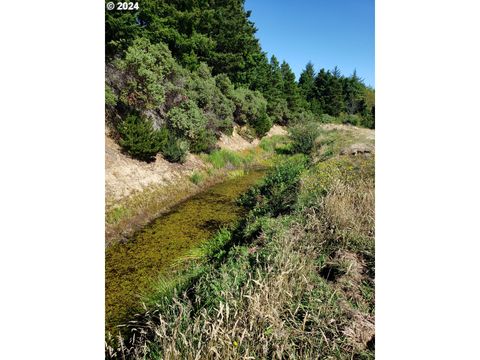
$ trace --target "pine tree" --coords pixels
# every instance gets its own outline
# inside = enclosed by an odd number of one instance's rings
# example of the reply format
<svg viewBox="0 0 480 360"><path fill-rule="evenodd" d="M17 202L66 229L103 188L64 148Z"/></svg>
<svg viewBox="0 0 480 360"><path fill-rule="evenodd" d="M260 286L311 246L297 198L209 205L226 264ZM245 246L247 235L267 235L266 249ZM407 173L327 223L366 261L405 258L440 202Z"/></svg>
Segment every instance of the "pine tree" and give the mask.
<svg viewBox="0 0 480 360"><path fill-rule="evenodd" d="M350 77L343 78L343 92L344 96L345 108L348 114L354 114L361 111L360 106L361 106L361 102L364 98L363 93L364 86L361 79L357 76L356 69Z"/></svg>
<svg viewBox="0 0 480 360"><path fill-rule="evenodd" d="M299 92L297 84L295 80L295 75L288 64L284 60L280 67L280 71L282 75L283 91L283 95L287 102L288 107L290 112L294 112L298 111L300 104L300 99Z"/></svg>
<svg viewBox="0 0 480 360"><path fill-rule="evenodd" d="M341 79L335 71L328 79L325 97L325 112L330 115L334 116L338 116L344 109L344 99Z"/></svg>
<svg viewBox="0 0 480 360"><path fill-rule="evenodd" d="M308 62L305 68L302 72L299 79L299 86L300 92L304 98L308 101L312 101L315 96L315 73L313 65L311 62Z"/></svg>
<svg viewBox="0 0 480 360"><path fill-rule="evenodd" d="M312 111L318 114L325 112L325 108L327 92L328 81L330 74L322 68L317 74L315 78L314 85L314 98L312 101Z"/></svg>

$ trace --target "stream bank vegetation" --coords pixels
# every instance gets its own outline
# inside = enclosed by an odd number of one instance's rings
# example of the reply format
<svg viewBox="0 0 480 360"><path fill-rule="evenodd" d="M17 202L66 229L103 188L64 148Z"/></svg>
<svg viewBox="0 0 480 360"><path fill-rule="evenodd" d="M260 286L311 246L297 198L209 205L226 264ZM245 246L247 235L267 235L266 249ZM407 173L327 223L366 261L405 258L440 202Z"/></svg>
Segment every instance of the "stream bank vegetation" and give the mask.
<svg viewBox="0 0 480 360"><path fill-rule="evenodd" d="M347 129L319 130L319 134L310 153L291 154L299 149L290 143L285 151L291 151L274 165L262 182L249 190L238 200L248 212L242 221L231 227L220 230L213 238L181 260L184 264L176 274L158 282L158 290L145 304L145 311L126 324L121 335L109 335L106 348L106 358L156 359L240 358L303 359L331 358L344 359L373 359L375 343L374 328L375 301L374 296L375 273L374 252L374 152L346 153L341 150L363 137Z"/></svg>
<svg viewBox="0 0 480 360"><path fill-rule="evenodd" d="M109 246L119 241L126 241L139 229L153 219L166 212L174 205L212 186L225 180L243 175L252 169L267 168L271 166L281 154L282 149L288 147L289 141L288 136L278 135L270 137L265 137L261 139L258 146L239 151L233 151L225 149L217 149L208 154L200 154L199 158L202 162L202 166L192 171L188 177L178 177L174 183L168 185L150 186L127 197L107 205L105 214L106 226L106 244Z"/></svg>

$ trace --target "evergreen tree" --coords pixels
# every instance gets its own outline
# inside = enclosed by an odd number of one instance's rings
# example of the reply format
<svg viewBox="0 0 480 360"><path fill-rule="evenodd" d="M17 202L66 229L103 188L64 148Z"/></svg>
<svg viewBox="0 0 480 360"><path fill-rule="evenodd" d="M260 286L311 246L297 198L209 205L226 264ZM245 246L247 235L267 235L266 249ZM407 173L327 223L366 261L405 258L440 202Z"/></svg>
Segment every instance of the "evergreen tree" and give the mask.
<svg viewBox="0 0 480 360"><path fill-rule="evenodd" d="M315 96L315 73L313 65L311 62L308 62L305 68L302 72L299 79L299 86L300 92L305 100L309 101L309 102L313 100Z"/></svg>
<svg viewBox="0 0 480 360"><path fill-rule="evenodd" d="M341 79L338 75L338 72L334 72L328 79L325 97L325 112L330 115L334 116L338 116L344 109L344 102L342 84Z"/></svg>
<svg viewBox="0 0 480 360"><path fill-rule="evenodd" d="M312 109L315 113L320 114L324 112L326 99L327 90L329 75L328 71L327 73L323 67L317 74L315 78L314 85L314 98L312 101Z"/></svg>
<svg viewBox="0 0 480 360"><path fill-rule="evenodd" d="M361 79L357 76L356 69L351 76L343 79L343 92L344 96L345 108L348 114L354 114L361 111L361 103L364 98L363 94L363 90L364 86Z"/></svg>
<svg viewBox="0 0 480 360"><path fill-rule="evenodd" d="M283 91L283 95L287 103L288 107L291 112L295 112L299 110L300 103L300 99L299 92L297 84L295 80L295 75L288 64L284 60L280 67L280 71L282 75Z"/></svg>

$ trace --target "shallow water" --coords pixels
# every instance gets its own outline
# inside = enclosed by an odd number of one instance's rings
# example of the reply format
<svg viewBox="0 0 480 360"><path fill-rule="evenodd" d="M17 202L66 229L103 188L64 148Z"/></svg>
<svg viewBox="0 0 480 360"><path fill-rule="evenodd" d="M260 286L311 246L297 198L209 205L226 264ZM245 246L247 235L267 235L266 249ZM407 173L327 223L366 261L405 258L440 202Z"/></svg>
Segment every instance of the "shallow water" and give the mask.
<svg viewBox="0 0 480 360"><path fill-rule="evenodd" d="M106 328L111 329L115 326L127 321L130 316L141 310L141 297L149 293L156 277L171 270L176 260L187 254L189 250L196 247L209 238L221 227L237 220L242 214L242 208L235 204L237 198L264 175L264 170L255 170L248 173L244 176L231 179L210 188L177 205L169 212L154 220L126 243L114 245L106 249L105 267L106 285L105 291L106 313Z"/></svg>

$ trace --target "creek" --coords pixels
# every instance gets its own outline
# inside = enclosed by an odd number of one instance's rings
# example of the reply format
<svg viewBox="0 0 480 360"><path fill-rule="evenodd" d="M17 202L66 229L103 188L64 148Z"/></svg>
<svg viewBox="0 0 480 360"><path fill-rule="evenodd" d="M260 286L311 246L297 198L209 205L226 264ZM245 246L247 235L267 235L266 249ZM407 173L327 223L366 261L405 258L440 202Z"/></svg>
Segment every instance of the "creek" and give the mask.
<svg viewBox="0 0 480 360"><path fill-rule="evenodd" d="M134 314L142 311L141 300L155 289L155 281L159 277L172 271L179 259L186 256L192 249L199 246L210 238L222 227L233 223L244 215L244 209L235 202L239 196L263 177L266 170L251 170L242 176L233 178L213 186L173 207L170 211L157 218L140 230L127 242L114 244L106 249L105 262L105 283L106 329L114 329L117 325L127 322Z"/></svg>

